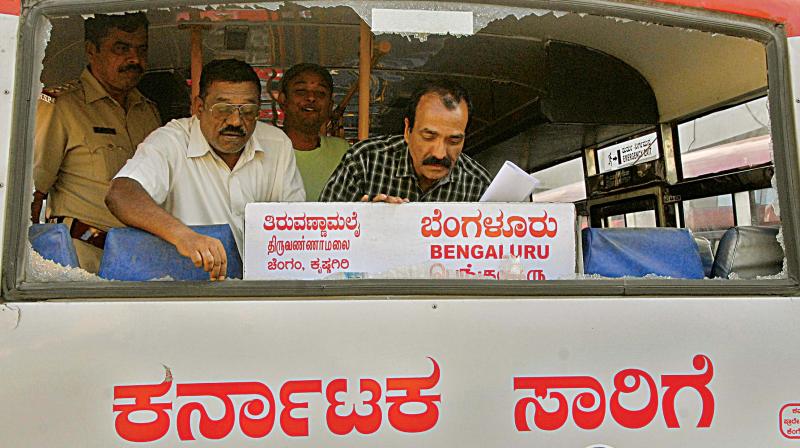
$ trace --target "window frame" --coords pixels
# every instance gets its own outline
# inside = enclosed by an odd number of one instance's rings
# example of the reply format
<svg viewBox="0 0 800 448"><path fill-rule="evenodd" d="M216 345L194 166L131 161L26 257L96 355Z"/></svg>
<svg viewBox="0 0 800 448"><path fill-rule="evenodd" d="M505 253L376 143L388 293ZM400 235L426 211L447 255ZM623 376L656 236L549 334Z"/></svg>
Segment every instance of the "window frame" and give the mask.
<svg viewBox="0 0 800 448"><path fill-rule="evenodd" d="M799 295L797 237L800 232L798 199L800 179L786 35L782 26L758 19L661 5L626 4L609 1L571 0L490 2L500 6L518 6L617 17L749 38L764 44L767 60L771 125L775 168L781 205L788 278L779 280L737 280L607 279L552 280L541 282L479 280L377 280L180 282L86 282L34 283L22 282L27 254L26 243L31 186L32 146L35 109L30 95L40 62L20 55L37 54L37 30L44 15L84 14L178 6L178 1L98 1L54 0L43 2L24 0L20 27L16 71L12 134L9 161L9 184L3 253L3 299L9 301L63 299L196 300L254 299L273 300L311 300L323 297L345 299L404 300L418 298L456 299L563 296L583 297L668 296L678 297L725 296ZM209 4L193 0L180 2L180 6Z"/></svg>

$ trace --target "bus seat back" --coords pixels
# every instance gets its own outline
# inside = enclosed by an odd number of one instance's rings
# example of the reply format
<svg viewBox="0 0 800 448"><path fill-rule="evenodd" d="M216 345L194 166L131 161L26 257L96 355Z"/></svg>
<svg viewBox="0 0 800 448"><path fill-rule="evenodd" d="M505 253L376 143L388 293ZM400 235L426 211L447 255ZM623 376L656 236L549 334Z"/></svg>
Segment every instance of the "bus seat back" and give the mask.
<svg viewBox="0 0 800 448"><path fill-rule="evenodd" d="M783 265L784 252L777 240L778 228L774 227L738 226L727 230L720 241L716 253L712 270L712 277L719 278L729 278L733 274L742 279L754 279L759 276L775 275L781 272Z"/></svg>
<svg viewBox="0 0 800 448"><path fill-rule="evenodd" d="M702 236L695 235L693 236L698 248L705 277L711 277L711 273L714 260L714 254L711 241L709 239Z"/></svg>
<svg viewBox="0 0 800 448"><path fill-rule="evenodd" d="M689 231L685 229L667 228L587 228L582 231L584 266L584 274L598 274L605 277L621 277L625 276L642 277L650 274L675 278L698 279L704 278L704 272L698 247Z"/></svg>
<svg viewBox="0 0 800 448"><path fill-rule="evenodd" d="M98 275L102 278L113 280L140 281L167 278L178 280L209 280L209 274L202 269L194 266L190 259L179 254L173 245L147 232L132 227L110 229L106 239L105 248ZM242 262L230 227L226 224L220 225L190 226L195 232L219 239L225 248L227 259L227 278L242 278Z"/></svg>
<svg viewBox="0 0 800 448"><path fill-rule="evenodd" d="M75 268L79 266L77 255L69 230L65 224L61 223L46 223L44 224L33 224L28 230L28 237L34 250L44 258L66 267Z"/></svg>

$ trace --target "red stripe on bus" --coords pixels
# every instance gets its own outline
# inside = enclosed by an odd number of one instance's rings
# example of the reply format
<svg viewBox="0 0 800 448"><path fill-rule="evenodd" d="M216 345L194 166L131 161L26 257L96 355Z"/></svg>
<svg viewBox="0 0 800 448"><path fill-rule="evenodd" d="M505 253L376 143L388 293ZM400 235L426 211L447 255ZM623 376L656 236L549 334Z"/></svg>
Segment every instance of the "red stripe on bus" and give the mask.
<svg viewBox="0 0 800 448"><path fill-rule="evenodd" d="M19 16L21 11L21 0L0 0L0 14L3 14Z"/></svg>
<svg viewBox="0 0 800 448"><path fill-rule="evenodd" d="M730 13L766 19L774 22L786 24L787 36L800 36L800 1L796 0L653 0L659 2Z"/></svg>

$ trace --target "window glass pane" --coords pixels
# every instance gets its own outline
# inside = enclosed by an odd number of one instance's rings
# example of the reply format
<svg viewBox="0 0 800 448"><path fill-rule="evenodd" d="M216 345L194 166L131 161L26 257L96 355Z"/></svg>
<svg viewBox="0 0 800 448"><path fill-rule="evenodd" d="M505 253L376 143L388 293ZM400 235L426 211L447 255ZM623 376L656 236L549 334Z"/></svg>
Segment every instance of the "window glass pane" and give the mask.
<svg viewBox="0 0 800 448"><path fill-rule="evenodd" d="M625 215L616 215L607 217L607 228L622 228L626 227L625 222Z"/></svg>
<svg viewBox="0 0 800 448"><path fill-rule="evenodd" d="M627 227L656 227L656 215L654 210L647 210L639 212L631 213L626 214L626 221Z"/></svg>
<svg viewBox="0 0 800 448"><path fill-rule="evenodd" d="M731 169L760 165L771 161L771 142L767 98L761 98L756 100L683 123L678 126L680 152L684 178L690 178Z"/></svg>
<svg viewBox="0 0 800 448"><path fill-rule="evenodd" d="M628 227L632 228L637 227L656 227L656 216L654 210L647 210L643 211L611 216L607 217L608 228L623 228Z"/></svg>
<svg viewBox="0 0 800 448"><path fill-rule="evenodd" d="M753 225L773 225L780 224L780 218L776 215L773 204L777 201L777 191L772 188L765 188L767 189L756 190L751 192L752 203L751 208L753 211Z"/></svg>
<svg viewBox="0 0 800 448"><path fill-rule="evenodd" d="M585 199L586 195L582 163L582 159L577 158L531 174L541 182L534 191L533 200L539 202L573 202Z"/></svg>
<svg viewBox="0 0 800 448"><path fill-rule="evenodd" d="M719 196L683 201L684 211L684 219L685 227L694 231L723 230L734 226L734 213L731 195L723 195Z"/></svg>

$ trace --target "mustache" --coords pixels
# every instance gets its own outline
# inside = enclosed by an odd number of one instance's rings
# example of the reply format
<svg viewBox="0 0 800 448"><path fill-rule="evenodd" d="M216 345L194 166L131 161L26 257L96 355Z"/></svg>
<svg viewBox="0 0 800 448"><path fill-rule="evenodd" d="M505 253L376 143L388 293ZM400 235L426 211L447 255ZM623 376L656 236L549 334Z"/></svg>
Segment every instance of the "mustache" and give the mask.
<svg viewBox="0 0 800 448"><path fill-rule="evenodd" d="M139 73L143 73L144 69L141 65L137 64L130 64L120 67L117 71L121 73L132 71Z"/></svg>
<svg viewBox="0 0 800 448"><path fill-rule="evenodd" d="M438 165L449 169L453 163L449 157L441 158L441 159L433 156L429 156L422 161L422 165Z"/></svg>
<svg viewBox="0 0 800 448"><path fill-rule="evenodd" d="M242 137L246 135L246 131L242 127L238 127L229 125L219 130L220 134L233 134Z"/></svg>

